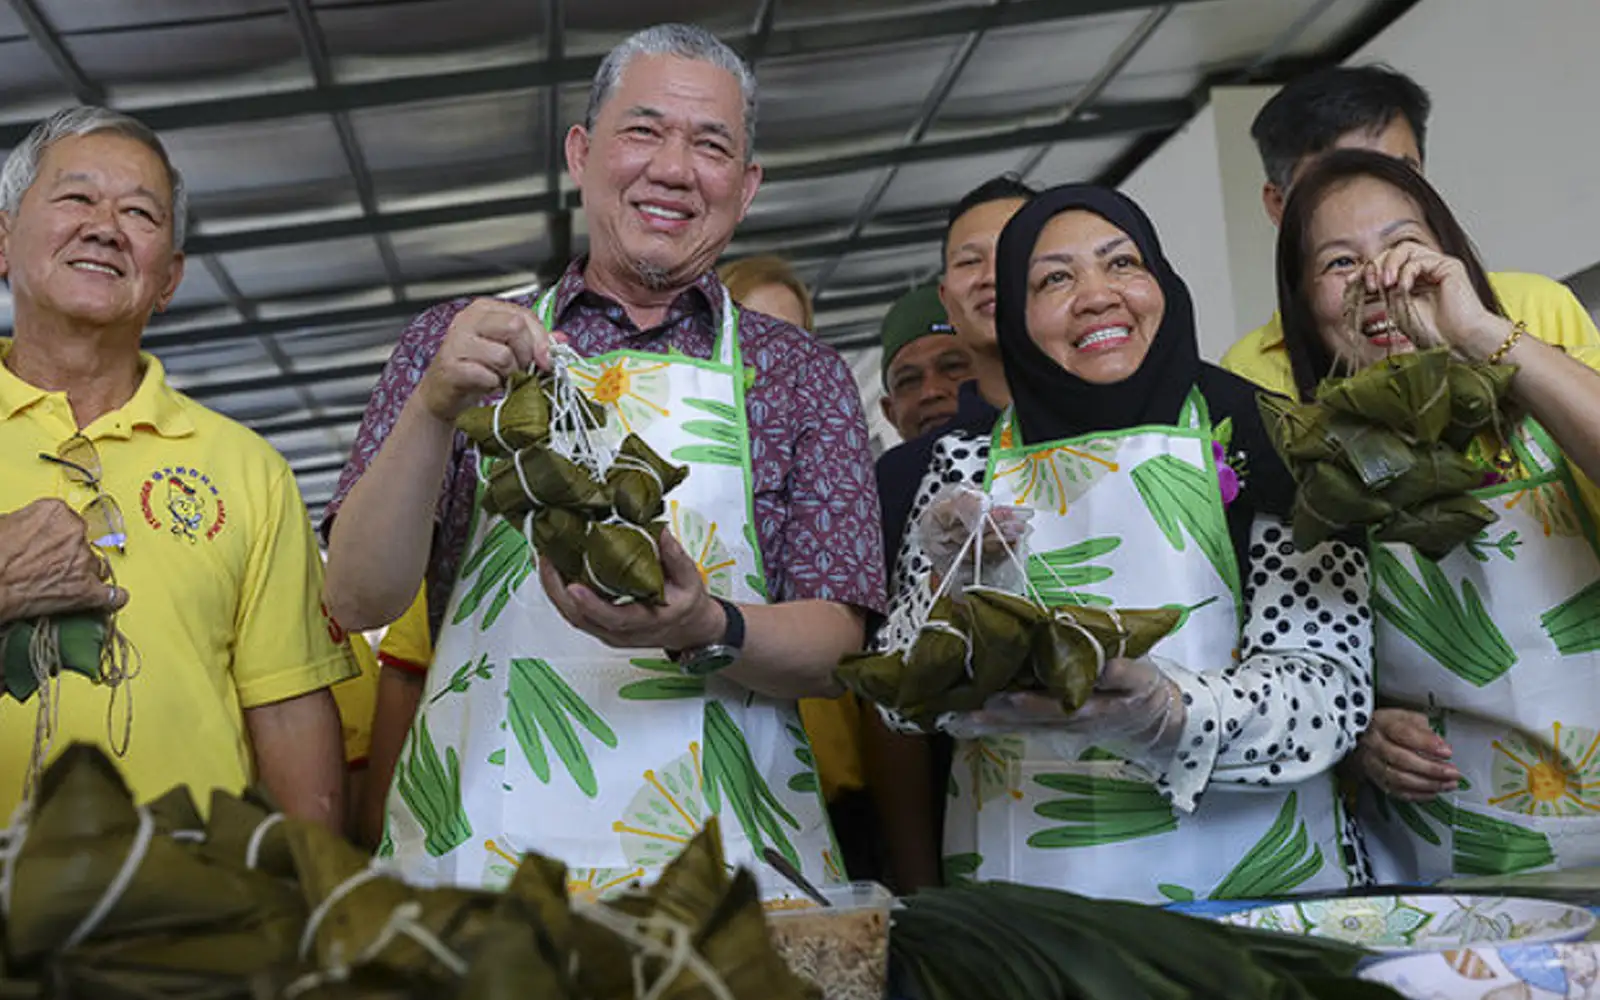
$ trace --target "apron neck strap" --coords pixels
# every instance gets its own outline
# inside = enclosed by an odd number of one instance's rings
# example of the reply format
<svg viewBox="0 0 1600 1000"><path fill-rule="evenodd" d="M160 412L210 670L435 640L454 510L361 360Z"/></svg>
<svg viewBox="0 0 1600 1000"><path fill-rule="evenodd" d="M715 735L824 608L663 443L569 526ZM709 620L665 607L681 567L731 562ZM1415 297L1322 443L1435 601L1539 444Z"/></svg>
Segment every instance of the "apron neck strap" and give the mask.
<svg viewBox="0 0 1600 1000"><path fill-rule="evenodd" d="M1518 456L1530 475L1550 472L1558 468L1562 461L1562 450L1545 429L1533 418L1529 417L1524 419L1512 441Z"/></svg>
<svg viewBox="0 0 1600 1000"><path fill-rule="evenodd" d="M738 343L738 329L739 311L726 287L719 284L721 295L721 319L711 357L717 364L737 369L741 362L741 354ZM551 285L537 300L535 310L547 330L553 330L555 326L555 307L558 285Z"/></svg>

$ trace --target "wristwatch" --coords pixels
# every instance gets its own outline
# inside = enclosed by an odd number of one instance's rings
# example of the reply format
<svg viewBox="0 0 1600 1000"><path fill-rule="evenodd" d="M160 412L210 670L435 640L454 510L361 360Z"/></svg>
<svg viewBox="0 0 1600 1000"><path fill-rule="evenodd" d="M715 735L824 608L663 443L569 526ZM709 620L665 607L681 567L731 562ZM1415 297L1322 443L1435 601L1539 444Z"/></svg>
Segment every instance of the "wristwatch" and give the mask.
<svg viewBox="0 0 1600 1000"><path fill-rule="evenodd" d="M737 605L721 598L714 598L725 612L726 626L722 637L719 642L675 652L667 651L683 673L692 676L704 676L723 670L737 662L745 639L745 620Z"/></svg>

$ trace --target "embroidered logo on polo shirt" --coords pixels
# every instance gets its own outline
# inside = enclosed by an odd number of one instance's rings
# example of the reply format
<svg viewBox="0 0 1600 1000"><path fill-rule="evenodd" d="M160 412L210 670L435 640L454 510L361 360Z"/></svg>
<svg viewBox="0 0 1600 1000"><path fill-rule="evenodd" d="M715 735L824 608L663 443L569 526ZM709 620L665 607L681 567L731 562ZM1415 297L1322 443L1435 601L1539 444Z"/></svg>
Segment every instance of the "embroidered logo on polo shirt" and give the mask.
<svg viewBox="0 0 1600 1000"><path fill-rule="evenodd" d="M169 531L174 537L193 543L202 538L212 540L226 524L226 507L219 491L208 475L195 468L177 466L162 468L151 473L140 489L140 504L145 521L152 529Z"/></svg>

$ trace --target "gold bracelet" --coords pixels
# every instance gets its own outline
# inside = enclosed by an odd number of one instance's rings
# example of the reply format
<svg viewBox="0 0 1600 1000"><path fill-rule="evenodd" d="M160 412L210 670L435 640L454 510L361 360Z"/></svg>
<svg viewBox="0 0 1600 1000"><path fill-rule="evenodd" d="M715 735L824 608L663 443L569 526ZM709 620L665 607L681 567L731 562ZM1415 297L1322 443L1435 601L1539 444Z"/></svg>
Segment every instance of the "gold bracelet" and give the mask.
<svg viewBox="0 0 1600 1000"><path fill-rule="evenodd" d="M1492 366L1500 364L1508 353L1528 330L1526 322L1521 319L1514 323L1512 331L1497 349L1485 359L1485 363Z"/></svg>

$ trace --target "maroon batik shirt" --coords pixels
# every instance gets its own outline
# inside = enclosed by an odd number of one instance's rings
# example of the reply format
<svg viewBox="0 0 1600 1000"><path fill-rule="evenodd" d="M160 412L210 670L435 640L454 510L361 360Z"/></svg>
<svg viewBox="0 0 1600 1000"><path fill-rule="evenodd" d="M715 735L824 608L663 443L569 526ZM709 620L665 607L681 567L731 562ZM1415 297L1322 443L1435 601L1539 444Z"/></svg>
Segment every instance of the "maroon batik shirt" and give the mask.
<svg viewBox="0 0 1600 1000"><path fill-rule="evenodd" d="M750 433L756 530L765 568L768 595L775 601L826 599L880 614L884 605L884 564L878 504L864 416L852 374L837 352L789 323L741 309L737 328L744 364L755 371L745 397ZM580 355L592 356L619 349L663 353L674 349L692 357L710 358L721 317L722 285L710 272L675 298L662 324L641 332L618 303L586 287L580 260L567 269L556 290L555 326ZM326 535L342 501L377 453L439 347L451 321L471 300L462 299L432 307L417 317L402 336L369 400L353 449L321 525ZM436 635L462 560L477 483L475 454L460 433L456 435L436 511L435 533L426 574L430 621ZM533 309L536 296L513 300Z"/></svg>

